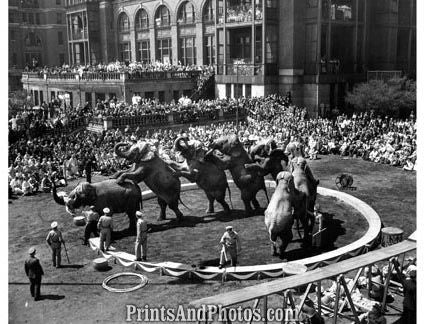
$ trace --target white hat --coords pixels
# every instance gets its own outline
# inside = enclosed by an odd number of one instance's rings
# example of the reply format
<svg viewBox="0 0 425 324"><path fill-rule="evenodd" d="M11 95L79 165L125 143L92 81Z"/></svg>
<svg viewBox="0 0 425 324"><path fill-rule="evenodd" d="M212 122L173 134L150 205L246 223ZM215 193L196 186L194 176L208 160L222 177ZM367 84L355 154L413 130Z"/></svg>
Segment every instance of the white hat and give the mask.
<svg viewBox="0 0 425 324"><path fill-rule="evenodd" d="M230 230L234 228L231 226L226 226L226 230Z"/></svg>
<svg viewBox="0 0 425 324"><path fill-rule="evenodd" d="M58 225L59 224L55 221L51 223L51 228L53 229L57 227Z"/></svg>
<svg viewBox="0 0 425 324"><path fill-rule="evenodd" d="M31 247L28 252L29 252L30 255L34 254L36 251L35 247Z"/></svg>
<svg viewBox="0 0 425 324"><path fill-rule="evenodd" d="M109 214L110 213L110 209L106 207L106 208L103 209L103 213L105 214Z"/></svg>
<svg viewBox="0 0 425 324"><path fill-rule="evenodd" d="M417 267L414 265L409 265L406 271L406 275L410 276L411 277L416 278Z"/></svg>
<svg viewBox="0 0 425 324"><path fill-rule="evenodd" d="M139 217L143 217L143 212L141 211L136 211L136 216Z"/></svg>

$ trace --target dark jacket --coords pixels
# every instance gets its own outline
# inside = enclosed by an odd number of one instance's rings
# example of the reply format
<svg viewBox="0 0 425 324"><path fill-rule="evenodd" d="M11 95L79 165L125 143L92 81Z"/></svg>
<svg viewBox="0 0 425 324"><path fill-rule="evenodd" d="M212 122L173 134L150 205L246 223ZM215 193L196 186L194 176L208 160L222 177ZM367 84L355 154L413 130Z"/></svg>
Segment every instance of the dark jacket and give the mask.
<svg viewBox="0 0 425 324"><path fill-rule="evenodd" d="M41 278L42 274L43 276L44 274L43 270L39 262L39 259L35 257L31 256L30 258L25 261L25 271L28 278L32 279Z"/></svg>

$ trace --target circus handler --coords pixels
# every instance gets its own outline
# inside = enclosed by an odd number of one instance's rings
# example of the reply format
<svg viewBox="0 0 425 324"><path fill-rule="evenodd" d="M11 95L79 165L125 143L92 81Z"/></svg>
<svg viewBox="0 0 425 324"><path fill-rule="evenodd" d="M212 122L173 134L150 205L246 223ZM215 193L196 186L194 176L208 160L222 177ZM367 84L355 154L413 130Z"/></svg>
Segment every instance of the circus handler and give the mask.
<svg viewBox="0 0 425 324"><path fill-rule="evenodd" d="M401 321L402 324L412 323L416 323L416 312L417 286L416 279L417 267L413 264L409 265L404 275L400 269L400 265L396 258L392 258L391 261L394 265L395 269L403 287L403 292L404 296L403 301L403 311Z"/></svg>
<svg viewBox="0 0 425 324"><path fill-rule="evenodd" d="M90 210L88 211L82 212L85 214L87 222L85 229L83 246L84 245L88 245L88 241L90 237L91 233L93 233L95 237L99 236L97 228L97 224L99 220L99 215L95 210L95 206L90 206Z"/></svg>
<svg viewBox="0 0 425 324"><path fill-rule="evenodd" d="M58 223L55 221L51 223L51 230L48 234L46 238L46 242L50 247L52 251L52 261L53 267L61 268L61 246L64 242L61 231L58 228Z"/></svg>
<svg viewBox="0 0 425 324"><path fill-rule="evenodd" d="M111 237L113 229L113 225L112 214L109 208L105 207L103 210L104 215L100 217L100 218L97 224L97 227L100 232L100 240L99 247L102 252L108 251L110 246L111 241Z"/></svg>
<svg viewBox="0 0 425 324"><path fill-rule="evenodd" d="M241 250L241 246L240 239L238 233L234 231L232 226L227 226L226 231L223 235L219 243L222 244L222 248L220 258L220 262L219 269L223 268L226 262L230 259L231 263L231 266L236 266L237 262L237 257L239 253L240 255Z"/></svg>
<svg viewBox="0 0 425 324"><path fill-rule="evenodd" d="M26 274L29 279L30 283L30 292L35 301L39 300L40 298L41 279L44 274L42 267L40 264L39 259L35 257L36 250L33 246L29 250L30 257L25 261L25 270Z"/></svg>
<svg viewBox="0 0 425 324"><path fill-rule="evenodd" d="M147 249L147 241L148 225L146 221L143 217L143 211L137 211L136 214L137 220L136 227L137 233L135 245L135 251L136 261L146 261Z"/></svg>

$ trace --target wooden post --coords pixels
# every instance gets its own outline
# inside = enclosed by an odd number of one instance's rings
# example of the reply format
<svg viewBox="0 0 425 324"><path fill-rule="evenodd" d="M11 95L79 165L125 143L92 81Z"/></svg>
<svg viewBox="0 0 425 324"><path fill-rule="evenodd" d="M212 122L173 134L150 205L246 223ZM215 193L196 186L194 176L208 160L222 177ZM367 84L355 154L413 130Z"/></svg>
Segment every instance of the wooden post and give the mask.
<svg viewBox="0 0 425 324"><path fill-rule="evenodd" d="M321 317L321 281L317 281L316 286L316 290L317 302L318 312Z"/></svg>
<svg viewBox="0 0 425 324"><path fill-rule="evenodd" d="M339 275L337 279L337 284L336 293L334 309L334 324L337 324L338 314L338 308L340 296L340 292L341 284L340 277L343 275Z"/></svg>
<svg viewBox="0 0 425 324"><path fill-rule="evenodd" d="M385 279L384 286L384 291L382 303L381 308L382 312L385 312L386 302L388 290L389 285L392 272L393 268L393 265L391 261L389 261L388 264L388 273Z"/></svg>
<svg viewBox="0 0 425 324"><path fill-rule="evenodd" d="M354 316L355 322L358 324L360 324L359 318L358 317L357 312L354 305L351 297L351 293L348 288L346 284L345 279L343 275L340 275L339 278L340 283L342 284L345 291L346 297L350 305L350 307Z"/></svg>
<svg viewBox="0 0 425 324"><path fill-rule="evenodd" d="M300 312L303 305L304 305L305 301L307 298L312 286L312 283L309 283L305 292L300 302L298 311L297 312L296 316L298 319L299 315L299 311Z"/></svg>
<svg viewBox="0 0 425 324"><path fill-rule="evenodd" d="M264 323L266 324L268 323L267 316L267 310L268 306L267 299L267 295L263 298L264 300L263 309Z"/></svg>
<svg viewBox="0 0 425 324"><path fill-rule="evenodd" d="M353 287L350 290L350 296L351 294L357 286L357 282L363 270L363 268L360 268L357 273L354 279ZM344 301L339 310L339 312L342 312L347 300L344 300Z"/></svg>
<svg viewBox="0 0 425 324"><path fill-rule="evenodd" d="M371 294L370 293L372 288L372 284L371 269L371 265L368 265L368 281L367 286L368 292L368 296L369 300L371 298Z"/></svg>

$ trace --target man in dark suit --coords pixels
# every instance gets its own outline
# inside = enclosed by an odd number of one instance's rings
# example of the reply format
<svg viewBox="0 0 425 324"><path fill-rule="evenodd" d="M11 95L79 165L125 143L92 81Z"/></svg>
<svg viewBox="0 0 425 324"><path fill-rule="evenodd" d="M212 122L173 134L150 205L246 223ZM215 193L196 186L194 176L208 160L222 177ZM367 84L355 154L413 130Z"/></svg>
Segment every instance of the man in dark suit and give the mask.
<svg viewBox="0 0 425 324"><path fill-rule="evenodd" d="M40 299L40 292L42 275L45 275L39 261L39 259L35 257L36 250L33 246L29 250L30 257L25 261L25 270L26 274L29 279L30 283L30 289L31 295L34 299L36 301Z"/></svg>

